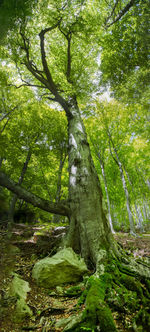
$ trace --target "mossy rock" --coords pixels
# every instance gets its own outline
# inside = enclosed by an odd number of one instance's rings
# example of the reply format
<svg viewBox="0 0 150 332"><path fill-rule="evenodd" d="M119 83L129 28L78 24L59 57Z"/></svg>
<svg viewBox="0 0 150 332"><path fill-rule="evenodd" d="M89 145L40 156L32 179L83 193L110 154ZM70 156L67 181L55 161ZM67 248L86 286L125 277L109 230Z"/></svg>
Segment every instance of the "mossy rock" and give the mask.
<svg viewBox="0 0 150 332"><path fill-rule="evenodd" d="M20 275L14 273L13 276L14 276L12 281L10 284L10 288L8 294L16 299L15 311L13 319L15 322L19 322L23 319L28 316L32 316L32 311L26 302L27 296L27 294L30 290L29 283L21 278Z"/></svg>
<svg viewBox="0 0 150 332"><path fill-rule="evenodd" d="M83 259L76 254L75 253L71 248L64 248L56 253L55 255L51 257L47 257L37 262L34 266L32 273L33 278L35 279L38 285L43 287L46 288L52 288L73 282L77 282L81 280L82 280L83 276L84 275L88 272L87 268Z"/></svg>

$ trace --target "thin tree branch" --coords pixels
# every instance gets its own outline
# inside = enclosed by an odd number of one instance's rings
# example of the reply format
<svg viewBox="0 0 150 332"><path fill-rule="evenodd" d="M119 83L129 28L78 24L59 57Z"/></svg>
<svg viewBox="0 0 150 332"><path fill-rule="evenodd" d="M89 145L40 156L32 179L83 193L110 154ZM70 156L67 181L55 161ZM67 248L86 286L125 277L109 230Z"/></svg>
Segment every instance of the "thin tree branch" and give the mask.
<svg viewBox="0 0 150 332"><path fill-rule="evenodd" d="M40 168L44 182L46 190L49 196L49 197L51 201L52 197L49 190L45 177L42 167L40 165Z"/></svg>
<svg viewBox="0 0 150 332"><path fill-rule="evenodd" d="M119 0L116 0L115 4L114 5L110 14L105 21L106 26L108 22L113 15L118 4ZM108 4L108 3L107 2L107 4Z"/></svg>
<svg viewBox="0 0 150 332"><path fill-rule="evenodd" d="M18 107L18 105L16 106L11 110L4 115L0 120L0 123L2 121L10 114Z"/></svg>
<svg viewBox="0 0 150 332"><path fill-rule="evenodd" d="M136 1L137 0L130 0L128 4L121 10L117 16L111 23L106 25L106 28L108 28L118 21L129 11L132 6L133 8L133 6Z"/></svg>
<svg viewBox="0 0 150 332"><path fill-rule="evenodd" d="M6 122L0 132L2 134L6 127L10 119L9 117Z"/></svg>

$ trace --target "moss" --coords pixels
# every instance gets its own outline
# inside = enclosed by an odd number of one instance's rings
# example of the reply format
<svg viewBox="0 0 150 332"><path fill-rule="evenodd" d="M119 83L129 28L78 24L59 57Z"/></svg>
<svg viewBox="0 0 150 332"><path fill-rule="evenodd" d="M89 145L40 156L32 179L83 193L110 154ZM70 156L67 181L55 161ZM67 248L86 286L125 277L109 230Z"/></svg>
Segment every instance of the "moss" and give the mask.
<svg viewBox="0 0 150 332"><path fill-rule="evenodd" d="M79 297L83 291L83 289L79 286L73 286L71 287L65 291L65 296L70 297Z"/></svg>
<svg viewBox="0 0 150 332"><path fill-rule="evenodd" d="M140 309L140 310L135 317L133 325L135 326L137 332L141 327L141 330L139 331L145 332L149 332L150 330L150 316L148 311L147 311L144 308Z"/></svg>
<svg viewBox="0 0 150 332"><path fill-rule="evenodd" d="M144 282L149 293L150 293L150 280L146 279L145 278Z"/></svg>
<svg viewBox="0 0 150 332"><path fill-rule="evenodd" d="M106 295L105 299L108 304L113 310L123 313L131 312L135 312L140 306L137 295L137 293L132 291L127 290L124 286L120 286L113 284L113 288L109 289Z"/></svg>
<svg viewBox="0 0 150 332"><path fill-rule="evenodd" d="M122 284L129 290L137 292L138 295L142 298L143 298L143 294L141 285L139 281L135 280L136 279L132 277L122 273L120 278L119 280L121 284Z"/></svg>
<svg viewBox="0 0 150 332"><path fill-rule="evenodd" d="M100 328L103 332L107 331L105 332L113 332L117 331L116 328L112 315L111 310L106 306L101 306L98 311L98 318L100 326Z"/></svg>
<svg viewBox="0 0 150 332"><path fill-rule="evenodd" d="M92 330L96 331L96 327L100 325L100 329L104 332L111 332L116 331L115 323L114 323L111 311L105 303L104 301L106 289L109 287L109 283L111 282L111 276L107 273L106 273L98 279L93 277L89 278L88 286L90 285L88 293L86 299L86 308L83 314L82 320L83 320L82 328L90 328L92 332Z"/></svg>

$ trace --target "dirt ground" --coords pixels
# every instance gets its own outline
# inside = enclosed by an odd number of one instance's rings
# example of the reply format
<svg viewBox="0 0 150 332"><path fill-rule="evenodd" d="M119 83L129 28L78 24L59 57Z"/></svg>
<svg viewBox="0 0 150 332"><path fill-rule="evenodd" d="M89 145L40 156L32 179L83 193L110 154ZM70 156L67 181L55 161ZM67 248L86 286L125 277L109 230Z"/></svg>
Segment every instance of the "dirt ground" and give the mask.
<svg viewBox="0 0 150 332"><path fill-rule="evenodd" d="M54 288L55 294L52 295L49 290L45 290L44 288L39 288L32 279L32 269L37 259L43 258L47 255L51 255L56 252L56 248L64 231L64 229L55 232L54 228L44 231L43 226L34 225L30 226L22 225L16 225L12 233L13 235L9 238L7 230L0 228L0 235L1 248L0 259L0 331L5 332L13 332L28 331L45 332L64 331L60 328L58 329L54 328L55 323L61 318L66 318L76 313L76 306L79 298L69 298L58 294ZM33 312L33 316L19 323L15 323L13 320L13 315L15 304L7 295L7 289L12 278L10 274L11 270L20 275L23 279L29 282L31 290L28 294L27 303ZM150 234L145 234L136 238L131 237L126 233L116 233L115 238L126 251L136 259L141 258L144 260L148 257L150 257ZM121 322L120 318L117 313L113 313L117 325L120 332L130 331L130 329L125 327L125 323L129 328L131 317L124 317ZM64 289L71 287L71 285L66 285ZM81 305L80 312L85 308Z"/></svg>

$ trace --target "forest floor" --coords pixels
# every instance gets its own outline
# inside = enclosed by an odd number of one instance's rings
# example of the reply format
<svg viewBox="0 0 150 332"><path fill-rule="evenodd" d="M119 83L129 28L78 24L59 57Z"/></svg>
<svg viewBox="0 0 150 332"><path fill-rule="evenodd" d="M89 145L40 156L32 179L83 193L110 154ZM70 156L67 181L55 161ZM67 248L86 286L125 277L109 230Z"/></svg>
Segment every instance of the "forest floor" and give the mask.
<svg viewBox="0 0 150 332"><path fill-rule="evenodd" d="M56 248L64 230L64 228L58 228L36 225L28 226L30 225L16 224L12 231L12 236L9 238L7 230L1 227L0 232L1 253L0 256L0 331L5 332L35 331L38 332L60 332L64 330L61 328L56 329L54 326L57 321L61 318L66 318L76 313L76 306L78 302L78 298L74 297L70 298L63 296L55 289L53 293L43 288L37 286L32 278L32 269L36 261L48 255L50 256L56 252ZM14 322L13 315L15 305L7 296L7 291L12 278L10 273L12 271L20 275L22 279L28 281L31 289L28 294L27 303L33 312L33 316L19 323ZM144 234L135 239L126 233L117 233L115 237L122 247L127 250L128 254L136 258L143 258L150 257L150 234ZM115 312L113 314L119 332L132 331L130 322L132 318L130 315L122 316ZM62 288L67 289L73 285L68 285ZM84 305L80 307L80 312L84 309Z"/></svg>

